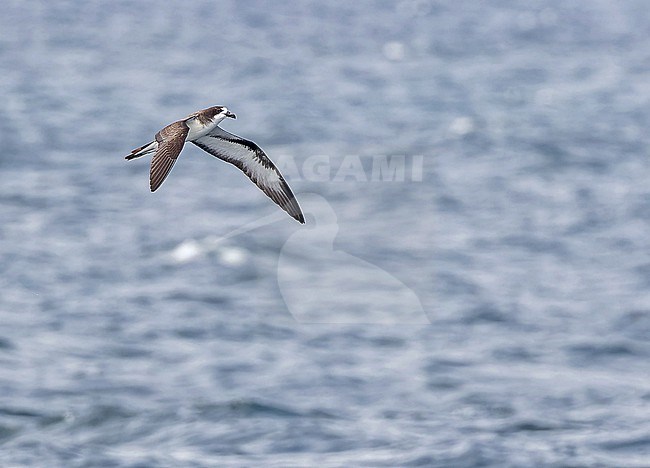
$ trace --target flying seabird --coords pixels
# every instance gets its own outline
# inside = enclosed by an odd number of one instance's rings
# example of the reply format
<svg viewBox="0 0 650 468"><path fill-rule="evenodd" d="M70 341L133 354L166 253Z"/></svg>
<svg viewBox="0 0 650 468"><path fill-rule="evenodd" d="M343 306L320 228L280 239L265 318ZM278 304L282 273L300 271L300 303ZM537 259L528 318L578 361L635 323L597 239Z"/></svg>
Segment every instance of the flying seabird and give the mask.
<svg viewBox="0 0 650 468"><path fill-rule="evenodd" d="M203 150L224 161L234 165L242 171L272 200L297 221L304 224L304 216L290 188L277 168L260 147L255 143L223 130L217 125L227 117L236 119L236 115L223 106L214 106L193 113L183 119L170 124L159 131L155 136L155 140L132 151L125 159L129 160L153 153L150 172L150 188L152 192L158 189L173 167L186 141L190 141Z"/></svg>

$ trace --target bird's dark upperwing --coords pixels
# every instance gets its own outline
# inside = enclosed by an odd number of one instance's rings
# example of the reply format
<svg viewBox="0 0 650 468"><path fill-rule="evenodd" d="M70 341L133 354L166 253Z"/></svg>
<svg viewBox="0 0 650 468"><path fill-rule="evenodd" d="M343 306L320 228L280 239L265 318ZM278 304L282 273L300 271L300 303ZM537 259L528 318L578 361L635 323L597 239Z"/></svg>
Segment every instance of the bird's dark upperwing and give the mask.
<svg viewBox="0 0 650 468"><path fill-rule="evenodd" d="M290 188L276 167L260 147L253 142L232 134L217 126L206 135L191 142L205 151L225 161L234 165L244 172L263 192L292 217L304 224L304 217L295 197Z"/></svg>
<svg viewBox="0 0 650 468"><path fill-rule="evenodd" d="M155 138L158 143L158 148L151 162L150 177L150 187L152 192L158 189L171 170L179 155L184 145L189 129L184 121L179 121L171 124L161 130L156 134Z"/></svg>

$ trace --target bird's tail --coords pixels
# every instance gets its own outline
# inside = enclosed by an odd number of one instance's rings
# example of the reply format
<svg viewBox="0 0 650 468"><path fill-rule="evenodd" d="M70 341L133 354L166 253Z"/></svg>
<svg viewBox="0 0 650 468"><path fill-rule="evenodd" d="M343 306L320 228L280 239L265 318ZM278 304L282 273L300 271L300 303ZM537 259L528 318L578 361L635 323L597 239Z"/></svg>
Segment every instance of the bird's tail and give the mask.
<svg viewBox="0 0 650 468"><path fill-rule="evenodd" d="M132 150L130 154L125 157L126 160L129 160L141 157L154 152L157 150L158 145L156 141L153 141L149 143L136 149Z"/></svg>

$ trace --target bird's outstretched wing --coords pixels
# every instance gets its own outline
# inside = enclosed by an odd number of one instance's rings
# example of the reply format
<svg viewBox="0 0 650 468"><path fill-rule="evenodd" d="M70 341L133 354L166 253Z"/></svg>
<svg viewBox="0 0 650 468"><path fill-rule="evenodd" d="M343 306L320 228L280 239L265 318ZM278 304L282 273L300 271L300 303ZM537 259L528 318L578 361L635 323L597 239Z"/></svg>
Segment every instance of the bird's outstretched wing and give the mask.
<svg viewBox="0 0 650 468"><path fill-rule="evenodd" d="M151 161L150 178L150 188L152 192L158 189L171 170L179 155L183 147L189 131L189 128L184 121L179 121L171 124L161 130L156 134L155 139L158 144L158 148Z"/></svg>
<svg viewBox="0 0 650 468"><path fill-rule="evenodd" d="M304 224L304 217L295 197L290 188L277 168L260 147L253 142L230 133L217 126L204 136L192 141L196 145L205 151L225 161L234 165L244 172L262 191L293 218Z"/></svg>

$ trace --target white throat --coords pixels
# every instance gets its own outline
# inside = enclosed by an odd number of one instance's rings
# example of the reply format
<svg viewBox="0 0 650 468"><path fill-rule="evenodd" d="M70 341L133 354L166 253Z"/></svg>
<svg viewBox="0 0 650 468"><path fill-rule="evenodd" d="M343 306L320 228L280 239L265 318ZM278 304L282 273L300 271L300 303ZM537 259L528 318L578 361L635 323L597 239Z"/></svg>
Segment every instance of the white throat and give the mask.
<svg viewBox="0 0 650 468"><path fill-rule="evenodd" d="M205 135L217 126L225 117L221 115L217 115L212 121L206 125L202 124L197 117L186 120L186 124L189 128L188 134L185 141L192 141Z"/></svg>

